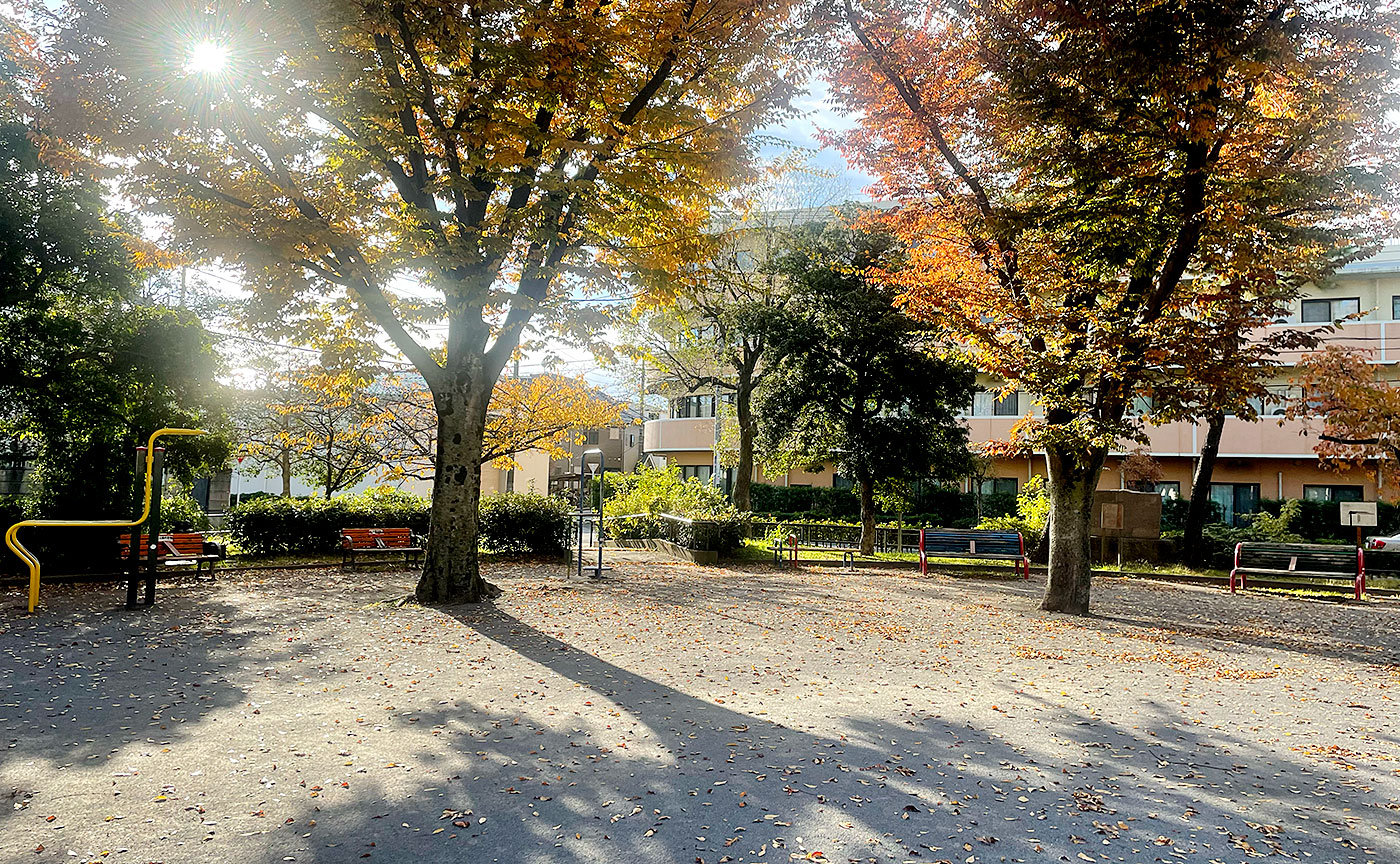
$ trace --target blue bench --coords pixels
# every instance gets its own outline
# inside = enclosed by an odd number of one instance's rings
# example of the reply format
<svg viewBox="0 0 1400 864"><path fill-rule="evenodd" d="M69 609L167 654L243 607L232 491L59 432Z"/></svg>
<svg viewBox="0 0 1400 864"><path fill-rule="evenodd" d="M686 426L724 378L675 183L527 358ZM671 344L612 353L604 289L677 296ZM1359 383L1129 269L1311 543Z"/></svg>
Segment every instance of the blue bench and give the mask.
<svg viewBox="0 0 1400 864"><path fill-rule="evenodd" d="M1011 532L969 529L923 529L919 537L919 558L921 574L927 574L929 557L942 557L1009 560L1014 561L1026 580L1030 579L1030 563L1025 551L1024 539L1019 532Z"/></svg>
<svg viewBox="0 0 1400 864"><path fill-rule="evenodd" d="M1338 581L1349 583L1355 599L1361 600L1365 592L1364 551L1348 545L1336 545L1281 543L1246 541L1237 544L1229 584L1231 593L1246 587L1247 576L1278 577L1286 581L1296 578L1312 582L1334 583Z"/></svg>

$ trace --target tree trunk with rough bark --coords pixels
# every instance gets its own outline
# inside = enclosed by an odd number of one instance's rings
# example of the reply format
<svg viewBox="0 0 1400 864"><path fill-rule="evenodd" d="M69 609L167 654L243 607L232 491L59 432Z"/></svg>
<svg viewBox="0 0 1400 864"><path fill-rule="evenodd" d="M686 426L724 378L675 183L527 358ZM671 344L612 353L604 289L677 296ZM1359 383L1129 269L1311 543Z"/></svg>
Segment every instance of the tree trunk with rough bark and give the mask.
<svg viewBox="0 0 1400 864"><path fill-rule="evenodd" d="M1185 563L1195 566L1202 563L1204 556L1202 537L1210 509L1210 487L1225 423L1225 413L1217 410L1207 418L1207 434L1199 455L1197 468L1193 477L1182 540L1182 550Z"/></svg>
<svg viewBox="0 0 1400 864"><path fill-rule="evenodd" d="M756 433L751 405L752 397L752 388L741 387L736 394L736 417L739 429L738 450L738 457L732 498L734 506L741 512L751 511L751 489L754 460L753 442Z"/></svg>
<svg viewBox="0 0 1400 864"><path fill-rule="evenodd" d="M867 477L859 480L861 518L860 551L862 555L870 556L874 554L874 542L876 526L876 510L874 496L874 479Z"/></svg>
<svg viewBox="0 0 1400 864"><path fill-rule="evenodd" d="M1041 609L1085 616L1089 611L1091 576L1090 532L1094 495L1106 456L1105 449L1074 450L1051 445L1047 451L1048 487L1050 510L1048 526L1050 541L1047 584Z"/></svg>
<svg viewBox="0 0 1400 864"><path fill-rule="evenodd" d="M424 568L415 592L417 601L440 604L472 603L500 596L500 590L482 578L479 571L478 540L479 503L481 488L481 456L488 404L494 382L487 380L479 366L467 373L453 376L447 388L434 394L438 417L437 459L430 517L431 528L424 560Z"/></svg>

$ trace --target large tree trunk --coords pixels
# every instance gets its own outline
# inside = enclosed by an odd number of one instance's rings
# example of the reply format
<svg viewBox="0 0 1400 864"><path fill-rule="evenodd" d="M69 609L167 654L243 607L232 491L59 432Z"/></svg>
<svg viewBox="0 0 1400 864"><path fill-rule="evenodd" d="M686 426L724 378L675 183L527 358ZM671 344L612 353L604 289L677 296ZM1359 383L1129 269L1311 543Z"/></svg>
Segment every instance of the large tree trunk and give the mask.
<svg viewBox="0 0 1400 864"><path fill-rule="evenodd" d="M1225 413L1218 410L1207 417L1207 434L1199 456L1198 465L1193 477L1184 529L1182 550L1184 562L1192 566L1201 564L1205 556L1202 541L1203 530L1210 510L1210 489L1214 466L1217 459L1225 421Z"/></svg>
<svg viewBox="0 0 1400 864"><path fill-rule="evenodd" d="M755 433L753 416L751 407L752 393L751 386L746 388L741 380L739 389L736 394L736 412L739 431L738 448L738 459L732 498L734 506L741 512L751 511L751 489L754 460L753 444Z"/></svg>
<svg viewBox="0 0 1400 864"><path fill-rule="evenodd" d="M449 604L480 601L498 596L501 591L480 576L478 552L478 528L482 448L487 410L493 382L478 374L456 376L450 391L433 394L438 416L437 458L431 512L431 527L422 574L414 594L420 602Z"/></svg>
<svg viewBox="0 0 1400 864"><path fill-rule="evenodd" d="M292 488L291 449L284 445L281 449L279 462L280 466L282 485L282 490L281 495L285 498L290 498L292 494Z"/></svg>
<svg viewBox="0 0 1400 864"><path fill-rule="evenodd" d="M1048 490L1050 501L1049 529L1050 542L1047 585L1041 609L1080 615L1088 614L1091 582L1090 532L1094 495L1106 455L1103 448L1088 450L1052 445L1047 450Z"/></svg>
<svg viewBox="0 0 1400 864"><path fill-rule="evenodd" d="M875 524L874 478L862 478L859 482L861 517L860 551L862 555L870 556L874 554Z"/></svg>

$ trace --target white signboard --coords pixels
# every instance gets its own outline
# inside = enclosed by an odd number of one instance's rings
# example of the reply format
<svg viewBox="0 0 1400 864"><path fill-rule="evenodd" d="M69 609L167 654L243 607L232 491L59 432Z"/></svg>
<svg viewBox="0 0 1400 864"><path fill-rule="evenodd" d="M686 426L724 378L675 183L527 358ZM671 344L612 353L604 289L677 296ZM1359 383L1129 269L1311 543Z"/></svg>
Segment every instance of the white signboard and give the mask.
<svg viewBox="0 0 1400 864"><path fill-rule="evenodd" d="M1377 504L1373 502L1340 502L1340 520L1342 525L1372 527L1377 526Z"/></svg>

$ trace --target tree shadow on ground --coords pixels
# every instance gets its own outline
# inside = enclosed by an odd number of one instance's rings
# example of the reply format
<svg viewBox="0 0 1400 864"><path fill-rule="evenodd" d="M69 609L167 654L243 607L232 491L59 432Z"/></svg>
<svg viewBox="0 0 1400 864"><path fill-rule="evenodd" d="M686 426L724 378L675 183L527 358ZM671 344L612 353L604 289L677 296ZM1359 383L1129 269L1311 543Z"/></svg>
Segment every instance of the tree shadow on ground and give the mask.
<svg viewBox="0 0 1400 864"><path fill-rule="evenodd" d="M141 633L178 635L158 656L186 682L231 677L171 734L176 750L218 718L220 741L206 742L199 768L217 774L231 801L222 811L181 798L177 817L145 827L140 818L167 805L118 799L95 810L126 816L109 835L156 861L138 842L157 831L188 847L161 846L163 860L317 861L694 862L819 860L966 862L1068 860L1236 862L1254 851L1330 861L1398 861L1394 777L1251 738L1247 729L1207 729L1165 696L1075 708L1038 693L996 689L1009 700L979 712L960 708L966 695L938 675L939 689L919 686L920 670L900 667L878 676L879 692L800 685L759 698L679 682L675 657L604 645L585 649L540 621L500 607L375 609L361 616L396 655L344 636L345 608L374 598L322 590L311 602L294 582L274 598L164 597ZM83 762L67 758L72 735L45 733L26 745L28 758L58 772L72 794L105 795L115 766L100 763L113 744L79 738ZM640 603L672 603L702 588L682 577L672 585L628 585L628 595L544 584L535 603L565 602L570 615L621 613L636 626ZM31 664L44 663L53 633L81 630L87 612L20 633L7 624L0 643ZM92 693L127 692L142 698L120 715L134 728L171 674L146 668ZM684 636L716 643L737 639L733 625L760 617L739 611ZM996 586L959 583L946 599L961 604L996 599ZM841 603L838 591L773 584L775 595ZM69 654L53 661L77 664L85 679L109 666ZM31 844L33 818L4 835ZM769 640L797 639L796 629L759 628ZM760 594L760 605L786 615L783 597ZM251 746L265 754L250 772L239 759ZM289 700L258 709L248 702L275 692ZM724 674L747 669L745 652L737 649ZM411 663L390 683L384 666ZM99 656L129 661L113 643ZM206 615L217 632L193 629ZM731 604L707 595L722 612Z"/></svg>
<svg viewBox="0 0 1400 864"><path fill-rule="evenodd" d="M1256 593L1236 595L1210 589L1156 587L1129 606L1115 599L1120 586L1100 586L1095 615L1084 619L1084 625L1119 635L1134 628L1167 633L1182 644L1200 648L1219 647L1222 643L1248 649L1278 650L1308 658L1323 658L1350 663L1400 666L1400 644L1391 636L1400 625L1400 606L1389 602L1368 605L1319 601ZM1152 603L1154 593L1163 591L1188 592L1189 602Z"/></svg>
<svg viewBox="0 0 1400 864"><path fill-rule="evenodd" d="M1059 710L1031 732L1004 722L986 726L941 716L956 694L941 692L903 712L875 718L858 704L835 724L784 722L688 694L553 637L499 609L455 611L457 621L539 667L541 678L520 685L537 688L556 677L566 689L540 698L535 711L455 704L418 712L401 734L414 735L412 759L433 763L447 782L397 800L371 836L364 826L377 824L360 799L317 814L333 835L375 843L373 859L551 862L707 862L771 860L928 861L1077 860L1082 852L1132 860L1214 861L1274 852L1295 857L1303 852L1335 861L1400 860L1400 840L1366 825L1397 815L1342 766L1310 761L1224 731L1184 725L1165 705L1145 703L1130 729L1089 713ZM342 861L343 848L298 851L296 860ZM389 810L393 790L381 789L379 806Z"/></svg>

